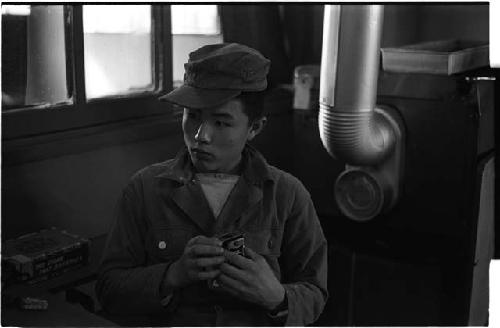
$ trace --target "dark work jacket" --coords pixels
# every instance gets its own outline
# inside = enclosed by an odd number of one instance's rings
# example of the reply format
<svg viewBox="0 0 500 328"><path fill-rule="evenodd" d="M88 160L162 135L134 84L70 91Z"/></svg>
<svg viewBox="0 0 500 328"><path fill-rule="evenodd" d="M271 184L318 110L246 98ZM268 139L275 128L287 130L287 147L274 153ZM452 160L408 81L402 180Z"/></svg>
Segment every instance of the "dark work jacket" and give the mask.
<svg viewBox="0 0 500 328"><path fill-rule="evenodd" d="M101 265L96 288L98 299L106 312L116 315L145 314L143 325L196 326L269 326L275 324L263 308L237 299L221 292L209 289L206 282L199 282L174 292L173 297L166 307L161 305L160 287L169 266L180 257L188 240L197 235L213 236L228 232L239 231L244 233L245 245L263 256L285 288L288 305L288 314L281 323L301 326L313 323L321 313L327 298L327 244L309 194L297 178L268 164L256 150L247 145L242 155L242 173L219 216L215 219L201 188L194 178L193 167L187 150L183 149L174 159L147 167L135 174L124 190L117 206L115 220L109 234Z"/></svg>

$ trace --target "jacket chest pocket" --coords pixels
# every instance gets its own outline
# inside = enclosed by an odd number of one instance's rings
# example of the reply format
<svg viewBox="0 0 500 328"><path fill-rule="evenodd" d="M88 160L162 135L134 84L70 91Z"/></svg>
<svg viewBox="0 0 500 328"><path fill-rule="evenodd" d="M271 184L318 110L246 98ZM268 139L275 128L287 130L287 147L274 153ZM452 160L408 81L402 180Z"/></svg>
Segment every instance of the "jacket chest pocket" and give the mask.
<svg viewBox="0 0 500 328"><path fill-rule="evenodd" d="M281 244L282 232L278 229L262 229L264 230L252 231L244 231L245 239L245 245L260 254L265 256L274 257L280 257Z"/></svg>
<svg viewBox="0 0 500 328"><path fill-rule="evenodd" d="M279 265L279 259L281 252L282 232L278 229L265 229L257 231L245 231L245 245L247 246L265 258L268 263L278 279L281 280L281 269Z"/></svg>
<svg viewBox="0 0 500 328"><path fill-rule="evenodd" d="M155 249L154 253L161 259L169 259L176 258L180 257L183 253L186 246L188 242L194 235L193 231L185 229L173 228L160 228L155 231L154 236L154 242L153 246Z"/></svg>

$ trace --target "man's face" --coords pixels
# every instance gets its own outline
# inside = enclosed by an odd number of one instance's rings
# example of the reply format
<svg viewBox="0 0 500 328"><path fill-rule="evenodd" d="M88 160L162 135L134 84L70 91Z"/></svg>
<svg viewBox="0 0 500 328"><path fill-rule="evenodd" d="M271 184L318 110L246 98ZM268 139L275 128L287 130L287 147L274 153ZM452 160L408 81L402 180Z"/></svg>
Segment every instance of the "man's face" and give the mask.
<svg viewBox="0 0 500 328"><path fill-rule="evenodd" d="M203 109L193 109L185 108L183 118L182 125L184 136L184 140L189 152L192 161L199 172L235 173L234 172L241 159L241 153L247 141L252 139L260 131L255 131L255 125L249 126L249 119L243 110L243 105L240 100L233 99L218 107Z"/></svg>

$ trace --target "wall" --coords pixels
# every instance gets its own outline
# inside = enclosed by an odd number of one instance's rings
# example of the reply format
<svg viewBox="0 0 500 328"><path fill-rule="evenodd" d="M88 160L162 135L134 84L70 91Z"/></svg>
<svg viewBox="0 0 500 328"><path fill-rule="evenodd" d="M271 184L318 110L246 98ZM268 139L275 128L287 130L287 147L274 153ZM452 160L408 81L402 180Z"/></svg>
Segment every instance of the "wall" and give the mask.
<svg viewBox="0 0 500 328"><path fill-rule="evenodd" d="M407 5L386 5L384 9L384 20L383 33L381 43L381 47L391 47L414 43L418 41L418 29L419 23L418 19L419 5Z"/></svg>
<svg viewBox="0 0 500 328"><path fill-rule="evenodd" d="M489 41L489 4L484 4L480 5L476 4L474 5L430 5L419 7L419 26L418 35L420 40L435 40L455 38L459 38L465 40Z"/></svg>
<svg viewBox="0 0 500 328"><path fill-rule="evenodd" d="M382 47L391 47L420 42L447 39L453 39L457 38L465 40L489 41L489 8L488 4L459 5L416 5L400 4L398 5L386 5L384 16L384 29L382 43Z"/></svg>
<svg viewBox="0 0 500 328"><path fill-rule="evenodd" d="M114 204L121 190L133 173L146 165L167 159L174 155L182 143L182 135L178 131L167 137L104 148L76 154L2 168L2 237L7 238L53 226L59 227L86 237L92 237L105 233L111 221Z"/></svg>

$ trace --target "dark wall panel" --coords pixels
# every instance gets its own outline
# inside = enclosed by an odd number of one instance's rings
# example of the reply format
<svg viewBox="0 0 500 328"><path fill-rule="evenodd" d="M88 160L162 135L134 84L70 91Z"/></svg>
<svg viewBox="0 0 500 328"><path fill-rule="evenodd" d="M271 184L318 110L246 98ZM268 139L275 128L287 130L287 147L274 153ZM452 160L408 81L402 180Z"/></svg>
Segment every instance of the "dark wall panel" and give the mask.
<svg viewBox="0 0 500 328"><path fill-rule="evenodd" d="M2 238L8 238L50 227L56 226L84 236L91 237L104 233L108 228L111 221L115 202L130 176L139 169L149 164L167 159L174 155L182 143L182 136L178 134L163 138L107 148L4 168L2 170Z"/></svg>
<svg viewBox="0 0 500 328"><path fill-rule="evenodd" d="M475 4L473 5L433 5L421 6L419 18L419 38L422 40L434 40L460 38L466 40L489 41L489 4Z"/></svg>
<svg viewBox="0 0 500 328"><path fill-rule="evenodd" d="M394 47L421 42L446 39L457 39L481 41L489 41L489 8L488 4L451 5L420 5L399 4L397 5L385 5L382 47Z"/></svg>

